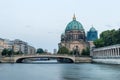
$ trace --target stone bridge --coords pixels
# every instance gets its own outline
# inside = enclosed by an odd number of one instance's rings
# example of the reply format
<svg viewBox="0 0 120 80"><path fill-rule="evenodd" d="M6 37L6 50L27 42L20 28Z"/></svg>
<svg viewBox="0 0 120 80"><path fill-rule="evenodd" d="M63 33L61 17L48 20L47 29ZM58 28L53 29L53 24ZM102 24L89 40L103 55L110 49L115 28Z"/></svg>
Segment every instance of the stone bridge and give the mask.
<svg viewBox="0 0 120 80"><path fill-rule="evenodd" d="M44 54L46 55L41 55L35 54L37 55L18 55L11 57L7 57L3 58L1 62L8 62L21 63L24 59L37 58L46 58L59 59L67 59L71 61L73 64L75 61L75 57L74 56L64 55L50 55Z"/></svg>
<svg viewBox="0 0 120 80"><path fill-rule="evenodd" d="M1 62L6 62L11 63L9 62L16 63L20 63L24 60L26 59L37 58L47 58L52 59L50 58L60 60L66 60L64 61L68 60L70 63L74 63L87 62L91 62L91 60L92 62L91 57L77 57L70 55L57 55L59 54L53 55L47 54L41 55L35 54L37 55L15 55L12 57L5 57L1 59Z"/></svg>

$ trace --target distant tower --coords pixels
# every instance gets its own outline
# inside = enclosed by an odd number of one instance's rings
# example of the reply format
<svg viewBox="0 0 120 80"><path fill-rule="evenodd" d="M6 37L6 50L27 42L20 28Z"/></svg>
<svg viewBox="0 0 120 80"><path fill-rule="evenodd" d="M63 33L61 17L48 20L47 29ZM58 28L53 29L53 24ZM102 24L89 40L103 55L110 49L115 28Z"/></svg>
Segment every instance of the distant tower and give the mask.
<svg viewBox="0 0 120 80"><path fill-rule="evenodd" d="M96 29L92 26L88 32L87 33L87 41L89 42L90 50L90 51L95 47L94 42L94 41L98 39L98 33ZM91 52L90 53L91 55Z"/></svg>
<svg viewBox="0 0 120 80"><path fill-rule="evenodd" d="M89 31L87 33L87 41L94 41L98 39L98 34L97 30L93 27L91 27Z"/></svg>
<svg viewBox="0 0 120 80"><path fill-rule="evenodd" d="M53 54L57 54L57 49L53 49Z"/></svg>
<svg viewBox="0 0 120 80"><path fill-rule="evenodd" d="M48 53L48 50L46 49L43 51L46 53Z"/></svg>

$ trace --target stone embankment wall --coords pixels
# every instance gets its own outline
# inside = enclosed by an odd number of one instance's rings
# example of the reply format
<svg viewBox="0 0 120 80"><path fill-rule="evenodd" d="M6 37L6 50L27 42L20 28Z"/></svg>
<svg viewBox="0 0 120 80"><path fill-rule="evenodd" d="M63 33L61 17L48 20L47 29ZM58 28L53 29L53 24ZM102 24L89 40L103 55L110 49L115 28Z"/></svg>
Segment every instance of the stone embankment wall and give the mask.
<svg viewBox="0 0 120 80"><path fill-rule="evenodd" d="M0 58L0 62L3 63L14 63L14 59L10 57L5 57L1 59Z"/></svg>
<svg viewBox="0 0 120 80"><path fill-rule="evenodd" d="M99 63L112 64L120 64L120 59L92 59L92 62Z"/></svg>
<svg viewBox="0 0 120 80"><path fill-rule="evenodd" d="M76 57L75 59L75 63L88 63L92 62L92 58L90 57Z"/></svg>

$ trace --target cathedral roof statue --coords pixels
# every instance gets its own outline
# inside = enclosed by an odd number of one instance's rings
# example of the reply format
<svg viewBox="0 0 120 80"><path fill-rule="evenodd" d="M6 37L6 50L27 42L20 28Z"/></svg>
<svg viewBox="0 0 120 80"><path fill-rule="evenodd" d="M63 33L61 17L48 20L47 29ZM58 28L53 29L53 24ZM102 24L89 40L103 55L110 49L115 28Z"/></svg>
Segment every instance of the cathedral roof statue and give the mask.
<svg viewBox="0 0 120 80"><path fill-rule="evenodd" d="M75 16L74 14L73 19L70 23L69 22L65 30L66 31L77 30L84 31L84 29L81 23L77 21Z"/></svg>

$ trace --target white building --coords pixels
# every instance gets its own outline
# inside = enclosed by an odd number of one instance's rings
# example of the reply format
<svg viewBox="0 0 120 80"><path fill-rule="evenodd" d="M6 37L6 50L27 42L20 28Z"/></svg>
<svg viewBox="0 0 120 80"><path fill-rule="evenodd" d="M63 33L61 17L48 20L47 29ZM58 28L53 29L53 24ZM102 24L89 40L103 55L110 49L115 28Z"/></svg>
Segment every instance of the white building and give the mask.
<svg viewBox="0 0 120 80"><path fill-rule="evenodd" d="M36 50L35 48L27 44L28 43L18 39L16 39L12 41L8 39L4 39L0 38L0 55L4 48L5 49L13 49L15 53L16 52L20 52L19 51L25 54L34 54Z"/></svg>
<svg viewBox="0 0 120 80"><path fill-rule="evenodd" d="M33 47L27 44L28 43L21 40L18 39L14 40L14 51L17 51L15 52L20 51L25 54L35 54L36 53L36 49Z"/></svg>
<svg viewBox="0 0 120 80"><path fill-rule="evenodd" d="M29 45L28 46L28 54L35 54L36 53L36 49L33 47Z"/></svg>
<svg viewBox="0 0 120 80"><path fill-rule="evenodd" d="M116 64L120 64L120 44L116 44L118 45L115 45L104 47L93 49L92 53L91 54L92 57L94 62L103 63Z"/></svg>
<svg viewBox="0 0 120 80"><path fill-rule="evenodd" d="M4 48L8 49L12 49L13 45L13 41L11 41L8 39L4 39Z"/></svg>
<svg viewBox="0 0 120 80"><path fill-rule="evenodd" d="M0 38L0 55L3 50L4 48L4 39Z"/></svg>
<svg viewBox="0 0 120 80"><path fill-rule="evenodd" d="M0 55L2 53L3 49L12 49L13 45L13 41L11 41L8 39L4 39L0 38Z"/></svg>

